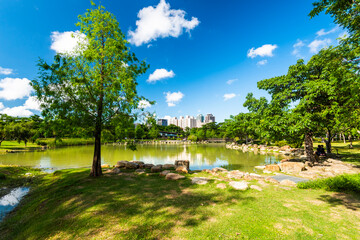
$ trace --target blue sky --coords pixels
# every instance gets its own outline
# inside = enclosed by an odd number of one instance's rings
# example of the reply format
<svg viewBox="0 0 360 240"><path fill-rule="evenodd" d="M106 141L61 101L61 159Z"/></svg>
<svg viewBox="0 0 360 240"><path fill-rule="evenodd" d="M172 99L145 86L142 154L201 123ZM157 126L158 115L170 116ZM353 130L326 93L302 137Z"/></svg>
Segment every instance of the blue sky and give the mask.
<svg viewBox="0 0 360 240"><path fill-rule="evenodd" d="M257 89L257 82L263 79L285 74L289 65L294 64L298 58L308 59L324 46L337 44L336 39L345 31L335 25L329 16L321 15L311 20L308 16L314 0L271 1L205 0L140 0L118 1L102 0L101 3L116 16L122 30L130 42L129 46L139 59L145 59L151 68L139 79L138 93L151 100L155 100L157 104L145 110L156 113L159 117L169 116L192 115L212 113L216 116L216 121L220 122L232 115L247 111L242 105L248 92L253 92L256 97L267 96L266 93ZM71 41L66 38L66 32L79 30L75 25L78 16L91 7L89 0L56 1L34 0L0 0L0 113L6 113L10 115L28 116L32 114L39 114L38 105L31 95L31 89L28 84L29 80L36 78L37 74L36 64L39 57L51 62L56 52L68 48Z"/></svg>

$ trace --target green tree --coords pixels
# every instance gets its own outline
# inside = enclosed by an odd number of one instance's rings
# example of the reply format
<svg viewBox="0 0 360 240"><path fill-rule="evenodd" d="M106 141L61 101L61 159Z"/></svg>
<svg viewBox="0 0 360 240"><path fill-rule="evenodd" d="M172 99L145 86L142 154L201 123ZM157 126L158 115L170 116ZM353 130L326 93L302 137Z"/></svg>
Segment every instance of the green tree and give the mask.
<svg viewBox="0 0 360 240"><path fill-rule="evenodd" d="M137 139L143 139L144 135L145 137L145 132L142 125L138 124L135 129L135 135Z"/></svg>
<svg viewBox="0 0 360 240"><path fill-rule="evenodd" d="M129 113L138 106L140 98L137 94L136 87L136 78L147 70L148 66L145 62L141 62L129 50L125 37L119 28L119 24L112 14L104 10L102 5L88 10L84 15L79 16L79 21L76 25L80 28L80 33L85 35L85 40L80 42L77 48L72 54L56 55L53 64L49 65L44 60L40 60L38 65L40 71L39 78L31 82L38 98L43 104L43 114L46 118L55 119L65 119L70 125L75 123L92 127L95 140L94 155L90 176L102 176L101 165L101 135L103 127L110 123L113 118L122 113Z"/></svg>

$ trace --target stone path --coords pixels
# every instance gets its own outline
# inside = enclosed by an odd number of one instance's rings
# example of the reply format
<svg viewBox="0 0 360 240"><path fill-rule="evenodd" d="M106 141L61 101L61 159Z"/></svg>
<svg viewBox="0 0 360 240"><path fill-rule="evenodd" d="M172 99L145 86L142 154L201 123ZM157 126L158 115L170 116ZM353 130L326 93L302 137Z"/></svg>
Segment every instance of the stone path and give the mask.
<svg viewBox="0 0 360 240"><path fill-rule="evenodd" d="M280 182L280 181L284 180L288 180L292 181L296 183L300 182L304 182L308 181L308 179L297 177L281 174L278 175L270 177L272 178Z"/></svg>

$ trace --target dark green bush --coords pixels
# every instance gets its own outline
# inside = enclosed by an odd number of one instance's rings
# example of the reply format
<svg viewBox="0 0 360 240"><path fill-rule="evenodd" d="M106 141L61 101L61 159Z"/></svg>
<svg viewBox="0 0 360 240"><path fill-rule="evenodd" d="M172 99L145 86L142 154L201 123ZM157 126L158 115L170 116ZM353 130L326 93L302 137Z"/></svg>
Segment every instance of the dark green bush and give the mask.
<svg viewBox="0 0 360 240"><path fill-rule="evenodd" d="M341 175L334 177L324 179L320 179L312 181L298 183L298 188L303 189L324 189L328 191L347 192L355 192L360 193L360 174L343 174L345 175Z"/></svg>
<svg viewBox="0 0 360 240"><path fill-rule="evenodd" d="M0 180L6 179L6 175L4 173L0 173Z"/></svg>

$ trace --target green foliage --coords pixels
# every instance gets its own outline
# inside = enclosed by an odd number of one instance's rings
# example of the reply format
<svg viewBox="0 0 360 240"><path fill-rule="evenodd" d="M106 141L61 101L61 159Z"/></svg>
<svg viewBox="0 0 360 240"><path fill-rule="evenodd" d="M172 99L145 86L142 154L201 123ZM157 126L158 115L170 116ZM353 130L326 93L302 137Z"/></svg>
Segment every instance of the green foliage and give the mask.
<svg viewBox="0 0 360 240"><path fill-rule="evenodd" d="M187 138L187 140L189 140L193 142L199 141L198 140L198 139L196 135L191 134L191 136L190 134Z"/></svg>
<svg viewBox="0 0 360 240"><path fill-rule="evenodd" d="M359 193L360 191L360 174L343 174L345 175L341 175L334 177L328 178L315 180L306 182L299 183L297 186L301 189L324 189L328 191L346 192L350 192Z"/></svg>

